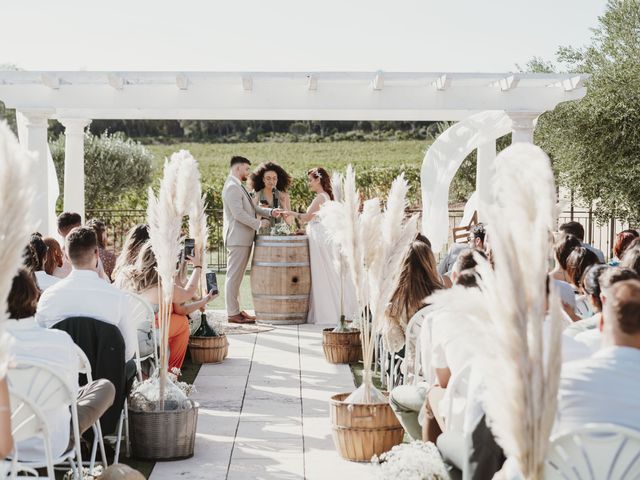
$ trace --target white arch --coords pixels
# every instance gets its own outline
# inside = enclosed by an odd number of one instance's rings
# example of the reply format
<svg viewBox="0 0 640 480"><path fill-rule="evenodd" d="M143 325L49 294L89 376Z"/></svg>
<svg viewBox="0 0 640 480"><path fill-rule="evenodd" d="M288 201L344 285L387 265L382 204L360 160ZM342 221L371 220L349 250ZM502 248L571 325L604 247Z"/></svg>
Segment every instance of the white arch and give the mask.
<svg viewBox="0 0 640 480"><path fill-rule="evenodd" d="M425 154L421 170L421 184L423 209L422 230L431 242L434 253L438 253L447 242L449 222L448 217L448 200L451 181L465 158L477 147L512 132L512 121L504 111L486 111L472 115L450 127L437 138Z"/></svg>

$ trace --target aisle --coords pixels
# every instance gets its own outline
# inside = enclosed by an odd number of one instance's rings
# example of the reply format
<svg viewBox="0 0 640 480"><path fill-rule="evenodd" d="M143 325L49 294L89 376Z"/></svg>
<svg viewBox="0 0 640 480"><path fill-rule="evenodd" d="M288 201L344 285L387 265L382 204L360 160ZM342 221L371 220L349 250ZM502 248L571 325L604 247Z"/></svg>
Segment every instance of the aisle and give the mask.
<svg viewBox="0 0 640 480"><path fill-rule="evenodd" d="M303 325L299 327L280 327L268 332L257 334L230 335L229 357L221 365L203 365L195 381L198 392L192 397L201 404L199 415L195 454L190 460L157 463L151 475L152 480L174 479L180 477L192 479L333 479L367 478L372 474L370 465L353 463L342 460L335 450L332 442L328 406L328 398L335 393L351 391L354 387L350 369L345 365L331 365L324 360L321 343L321 328L313 326Z"/></svg>

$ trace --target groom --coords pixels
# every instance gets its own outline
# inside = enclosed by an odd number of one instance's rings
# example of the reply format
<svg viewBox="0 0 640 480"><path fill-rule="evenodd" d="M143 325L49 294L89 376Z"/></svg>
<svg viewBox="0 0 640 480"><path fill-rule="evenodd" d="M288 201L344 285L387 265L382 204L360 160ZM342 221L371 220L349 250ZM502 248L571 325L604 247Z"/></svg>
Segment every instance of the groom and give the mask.
<svg viewBox="0 0 640 480"><path fill-rule="evenodd" d="M256 232L263 225L270 225L269 220L256 218L260 217L279 217L283 210L266 208L255 206L243 183L248 179L251 164L249 160L240 156L233 156L230 163L231 171L226 181L222 192L223 206L223 232L225 245L227 249L227 272L225 288L225 300L228 317L228 321L232 323L254 323L256 317L240 310L239 299L239 291L248 262Z"/></svg>

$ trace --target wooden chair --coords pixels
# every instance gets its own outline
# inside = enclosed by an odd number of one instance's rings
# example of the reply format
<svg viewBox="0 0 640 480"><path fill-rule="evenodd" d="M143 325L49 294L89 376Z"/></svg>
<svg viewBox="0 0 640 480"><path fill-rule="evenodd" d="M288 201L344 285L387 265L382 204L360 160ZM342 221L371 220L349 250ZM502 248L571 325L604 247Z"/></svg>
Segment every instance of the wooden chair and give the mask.
<svg viewBox="0 0 640 480"><path fill-rule="evenodd" d="M474 226L478 224L478 215L477 211L475 211L468 225L456 227L452 227L453 243L467 243L470 234Z"/></svg>

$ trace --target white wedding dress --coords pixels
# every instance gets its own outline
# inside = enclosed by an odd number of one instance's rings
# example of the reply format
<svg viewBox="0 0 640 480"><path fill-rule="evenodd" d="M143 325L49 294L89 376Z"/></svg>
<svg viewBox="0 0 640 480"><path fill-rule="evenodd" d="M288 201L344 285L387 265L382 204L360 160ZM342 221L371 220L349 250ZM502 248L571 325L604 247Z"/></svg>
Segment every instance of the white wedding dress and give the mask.
<svg viewBox="0 0 640 480"><path fill-rule="evenodd" d="M311 276L311 290L309 310L307 323L334 326L339 322L341 310L340 305L340 274L336 264L339 264L337 250L330 241L327 231L317 217L308 223L306 230L309 240L309 245ZM343 276L344 292L343 296L344 314L348 320L355 320L358 311L355 295L355 288L345 265ZM326 201L330 200L328 195L324 192L320 194Z"/></svg>

